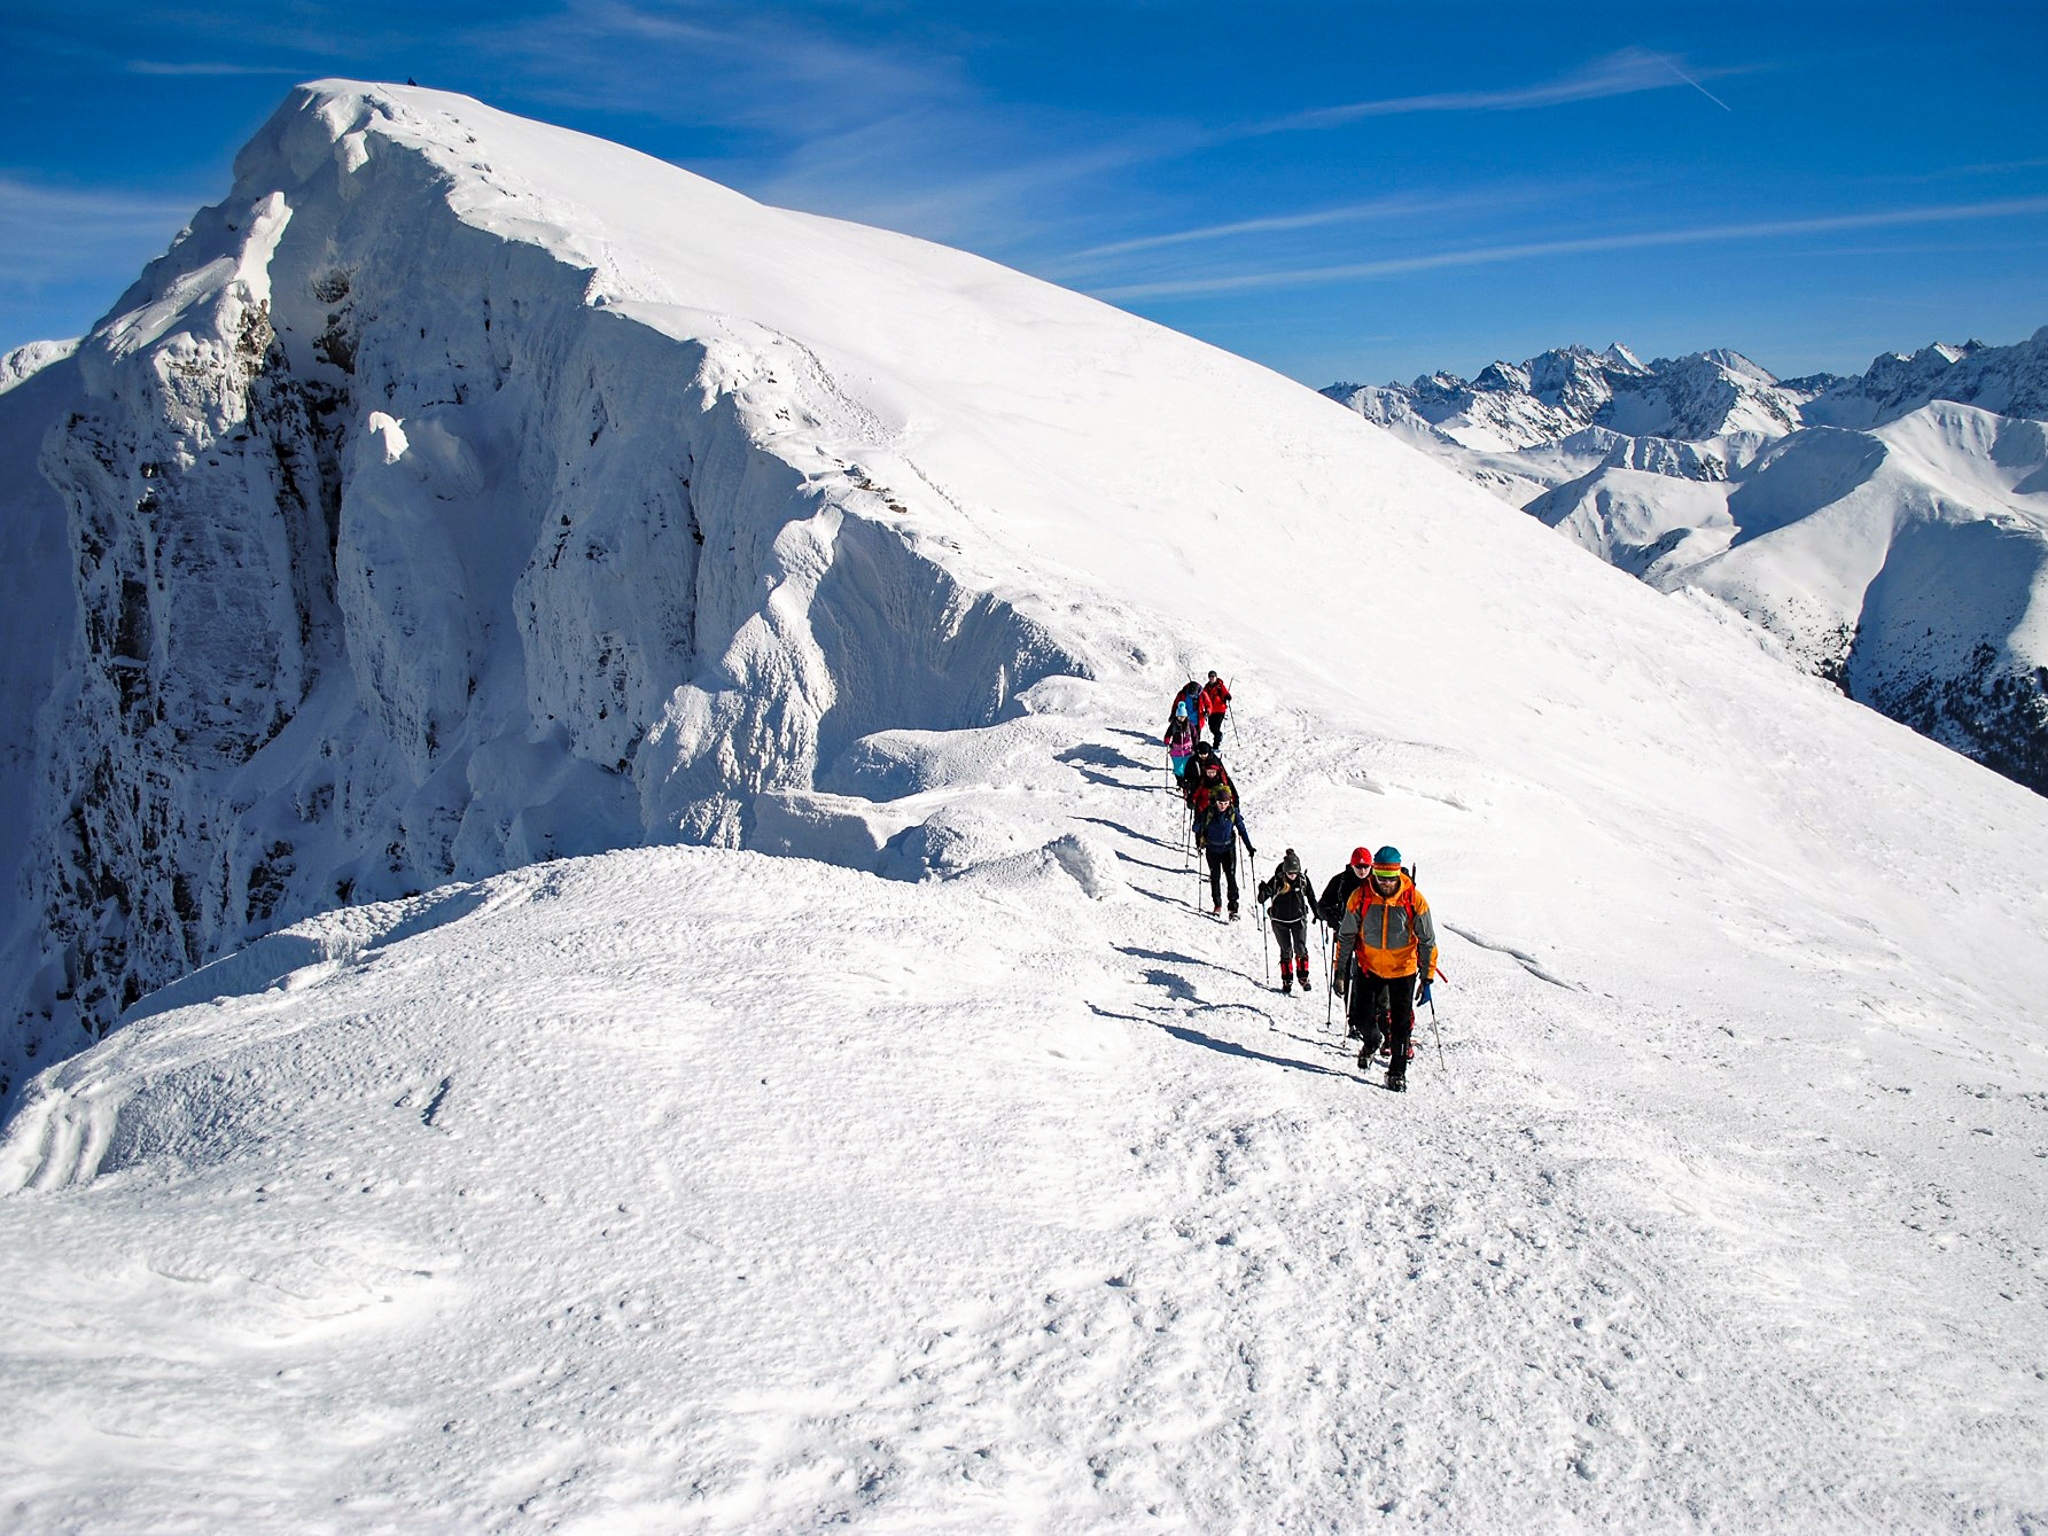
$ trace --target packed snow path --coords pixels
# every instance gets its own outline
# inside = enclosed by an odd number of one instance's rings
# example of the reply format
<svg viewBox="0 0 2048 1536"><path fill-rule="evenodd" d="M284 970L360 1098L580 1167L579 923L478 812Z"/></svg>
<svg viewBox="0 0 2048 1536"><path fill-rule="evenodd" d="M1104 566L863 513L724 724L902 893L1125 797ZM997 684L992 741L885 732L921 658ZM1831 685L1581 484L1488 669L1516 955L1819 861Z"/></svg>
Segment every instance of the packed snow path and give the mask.
<svg viewBox="0 0 2048 1536"><path fill-rule="evenodd" d="M756 854L673 848L570 861L303 925L180 989L238 993L147 1017L51 1075L0 1151L3 1285L0 1503L17 1529L799 1531L843 1521L878 1529L1102 1530L1611 1529L2013 1529L2046 1511L2040 1096L2005 1092L1999 1065L1802 1028L1803 998L1646 1010L1539 962L1461 939L1460 891L1421 870L1446 931L1442 1059L1425 1021L1406 1097L1358 1073L1320 992L1286 999L1261 983L1260 928L1196 914L1161 756L1141 731L1104 729L1064 755L1074 840L953 882L917 886ZM1281 819L1312 787L1258 731L1229 747L1265 872L1290 841L1324 880L1357 833Z"/></svg>

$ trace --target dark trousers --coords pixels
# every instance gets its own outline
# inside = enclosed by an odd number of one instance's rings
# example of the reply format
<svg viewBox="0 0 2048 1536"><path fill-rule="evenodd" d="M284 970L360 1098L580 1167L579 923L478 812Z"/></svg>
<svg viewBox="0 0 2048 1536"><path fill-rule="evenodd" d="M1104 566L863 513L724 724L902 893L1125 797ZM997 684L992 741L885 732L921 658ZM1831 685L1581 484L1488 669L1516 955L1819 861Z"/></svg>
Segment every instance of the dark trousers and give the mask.
<svg viewBox="0 0 2048 1536"><path fill-rule="evenodd" d="M1284 978L1293 969L1298 968L1305 981L1308 976L1307 924L1305 918L1286 921L1276 919L1271 923L1279 949L1281 974Z"/></svg>
<svg viewBox="0 0 2048 1536"><path fill-rule="evenodd" d="M1413 1004L1417 975L1384 978L1354 971L1348 984L1347 1017L1351 1033L1361 1039L1363 1056L1376 1052L1382 1043L1389 1044L1396 1067L1405 1067L1413 1026Z"/></svg>
<svg viewBox="0 0 2048 1536"><path fill-rule="evenodd" d="M1224 733L1225 717L1221 712L1208 716L1208 725L1211 733L1213 746L1220 748Z"/></svg>
<svg viewBox="0 0 2048 1536"><path fill-rule="evenodd" d="M1236 867L1235 842L1222 848L1206 846L1213 906L1221 906L1223 902L1223 886L1227 878L1229 911L1235 913L1239 905L1239 892Z"/></svg>

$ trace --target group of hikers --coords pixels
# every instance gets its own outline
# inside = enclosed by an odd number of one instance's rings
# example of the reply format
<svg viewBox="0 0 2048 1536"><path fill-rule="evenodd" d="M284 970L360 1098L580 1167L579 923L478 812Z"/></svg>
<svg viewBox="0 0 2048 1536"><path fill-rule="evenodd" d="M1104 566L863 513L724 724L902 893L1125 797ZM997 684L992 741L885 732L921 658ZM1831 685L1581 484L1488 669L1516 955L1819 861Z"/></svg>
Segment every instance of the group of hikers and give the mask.
<svg viewBox="0 0 2048 1536"><path fill-rule="evenodd" d="M1367 1069L1382 1051L1387 1055L1386 1088L1404 1091L1416 1008L1430 1003L1438 949L1430 910L1398 848L1390 845L1371 850L1361 845L1318 895L1295 850L1288 847L1271 876L1257 885L1254 899L1265 911L1279 949L1282 993L1311 990L1308 933L1311 922L1332 933L1329 985L1346 1003L1348 1036L1360 1042L1358 1066ZM1231 692L1215 671L1208 672L1206 684L1191 681L1176 695L1164 739L1188 816L1188 835L1206 859L1212 916L1223 917L1227 898L1229 921L1240 917L1235 844L1241 840L1253 860L1257 853L1246 830L1236 787L1219 755Z"/></svg>

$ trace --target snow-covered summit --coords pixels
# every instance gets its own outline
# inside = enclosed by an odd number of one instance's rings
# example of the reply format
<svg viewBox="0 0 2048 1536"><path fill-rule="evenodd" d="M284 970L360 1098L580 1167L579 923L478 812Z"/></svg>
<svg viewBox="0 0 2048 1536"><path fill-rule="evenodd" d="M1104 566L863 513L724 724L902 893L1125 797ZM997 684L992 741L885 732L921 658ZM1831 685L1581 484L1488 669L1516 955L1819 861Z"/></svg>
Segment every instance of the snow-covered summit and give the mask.
<svg viewBox="0 0 2048 1536"><path fill-rule="evenodd" d="M1863 376L1835 381L1804 408L1805 422L1855 428L1880 426L1938 400L1956 401L2017 419L2048 419L2048 325L2024 341L2008 346L1993 346L1974 340L1958 345L1934 343L1912 354L1880 354Z"/></svg>

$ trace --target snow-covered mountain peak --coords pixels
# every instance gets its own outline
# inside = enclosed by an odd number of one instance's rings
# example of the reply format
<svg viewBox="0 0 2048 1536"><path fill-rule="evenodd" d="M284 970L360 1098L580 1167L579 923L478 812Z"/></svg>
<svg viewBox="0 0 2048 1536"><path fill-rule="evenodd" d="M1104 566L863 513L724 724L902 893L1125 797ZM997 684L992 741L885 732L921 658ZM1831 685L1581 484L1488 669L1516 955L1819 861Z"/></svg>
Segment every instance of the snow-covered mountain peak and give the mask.
<svg viewBox="0 0 2048 1536"><path fill-rule="evenodd" d="M1612 342L1600 355L1603 361L1614 370L1640 374L1649 371L1646 365L1628 348L1620 342Z"/></svg>
<svg viewBox="0 0 2048 1536"><path fill-rule="evenodd" d="M296 93L241 161L238 180L83 345L0 395L0 678L14 731L0 760L0 853L26 873L5 928L22 1023L6 1069L35 1074L0 1142L0 1430L30 1474L0 1473L0 1500L25 1528L814 1529L1322 1529L2016 1524L2040 1507L2041 1385L2010 1332L2044 1294L2034 1270L2044 802L1785 667L1784 638L1691 591L1652 592L1347 410L1245 361L960 252L761 206L645 157L429 91L330 84ZM1291 846L1321 878L1361 842L1418 860L1446 953L1409 1095L1369 1094L1340 1026L1261 981L1261 926L1191 910L1195 882L1157 737L1173 690L1214 666L1237 696L1225 745L1261 875ZM1740 506L1706 447L1578 422L1554 451L1600 456L1613 489L1677 484L1722 514L1662 530L1765 549L1777 485L1835 486L1842 522L1876 528L1869 488L1914 458L1968 450L2028 497L2028 444L1957 405L1897 429L1754 444ZM1549 431L1563 404L1444 383L1503 412L1458 431ZM1623 397L1665 387L1577 349L1544 367ZM1902 599L1900 625L1947 649L1964 627ZM1375 399L1415 442L1440 429L1390 389Z"/></svg>
<svg viewBox="0 0 2048 1536"><path fill-rule="evenodd" d="M1470 386L1473 390L1502 393L1527 393L1531 388L1530 369L1497 359L1476 375Z"/></svg>
<svg viewBox="0 0 2048 1536"><path fill-rule="evenodd" d="M1781 379L1739 352L1718 348L1624 372L1613 356L1571 347L1541 355L1485 393L1438 374L1428 390L1334 386L1327 392L1600 556L1662 588L1709 590L1780 638L1791 657L1870 703L2048 793L2048 642L2014 591L2032 590L2040 555L2043 480L2034 449L2048 406L2048 327L2013 347L1938 344L1878 357L1862 377ZM1986 560L1950 542L1985 540L1997 529L1998 558Z"/></svg>
<svg viewBox="0 0 2048 1536"><path fill-rule="evenodd" d="M1772 373L1739 352L1723 348L1714 348L1695 355L1720 368L1767 386L1780 382ZM1668 365L1661 360L1652 367L1661 368Z"/></svg>
<svg viewBox="0 0 2048 1536"><path fill-rule="evenodd" d="M1428 450L1432 440L1460 450L1499 454L1546 448L1593 427L1632 437L1657 437L1701 444L1750 432L1773 437L1793 427L1801 394L1781 387L1771 374L1737 352L1722 350L1644 364L1616 343L1600 353L1575 343L1517 364L1497 360L1468 383L1447 371L1421 377L1411 386L1334 385L1323 392L1382 423L1415 422L1419 445ZM1502 488L1520 479L1510 475Z"/></svg>

